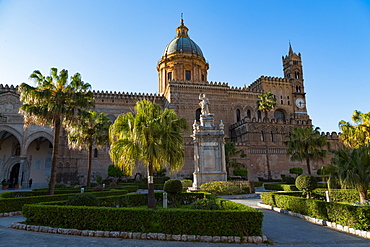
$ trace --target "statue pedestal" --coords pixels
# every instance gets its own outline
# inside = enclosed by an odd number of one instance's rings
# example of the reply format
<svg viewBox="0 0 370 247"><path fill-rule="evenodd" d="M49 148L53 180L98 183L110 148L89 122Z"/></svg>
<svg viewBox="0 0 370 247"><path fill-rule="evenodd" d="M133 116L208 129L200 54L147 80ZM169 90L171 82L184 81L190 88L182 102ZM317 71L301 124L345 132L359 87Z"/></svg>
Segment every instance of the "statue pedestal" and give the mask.
<svg viewBox="0 0 370 247"><path fill-rule="evenodd" d="M214 125L214 114L202 114L200 117L200 126L196 123L193 124L193 135L192 135L194 143L194 160L195 166L193 186L188 190L197 192L202 184L215 181L227 181L224 145L224 126L222 122L217 126Z"/></svg>

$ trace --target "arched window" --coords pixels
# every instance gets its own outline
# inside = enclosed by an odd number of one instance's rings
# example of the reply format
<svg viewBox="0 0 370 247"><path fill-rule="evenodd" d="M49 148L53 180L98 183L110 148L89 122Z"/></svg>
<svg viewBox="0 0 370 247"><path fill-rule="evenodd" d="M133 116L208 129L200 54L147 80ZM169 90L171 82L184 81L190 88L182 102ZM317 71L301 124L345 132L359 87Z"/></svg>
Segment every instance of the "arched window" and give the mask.
<svg viewBox="0 0 370 247"><path fill-rule="evenodd" d="M251 112L248 108L247 113L247 118L251 118Z"/></svg>
<svg viewBox="0 0 370 247"><path fill-rule="evenodd" d="M258 110L257 115L258 119L261 119L262 115L260 110Z"/></svg>
<svg viewBox="0 0 370 247"><path fill-rule="evenodd" d="M299 72L295 72L295 78L298 79L300 78L300 73Z"/></svg>
<svg viewBox="0 0 370 247"><path fill-rule="evenodd" d="M271 132L271 141L274 142L274 135L272 131Z"/></svg>
<svg viewBox="0 0 370 247"><path fill-rule="evenodd" d="M240 116L240 110L238 109L236 109L236 121L239 122L241 117Z"/></svg>
<svg viewBox="0 0 370 247"><path fill-rule="evenodd" d="M198 108L196 111L195 121L196 120L198 123L200 121L201 109L202 108Z"/></svg>
<svg viewBox="0 0 370 247"><path fill-rule="evenodd" d="M281 110L276 110L274 113L274 117L276 120L277 122L279 119L283 119L281 120L285 121L285 115L283 111Z"/></svg>
<svg viewBox="0 0 370 247"><path fill-rule="evenodd" d="M187 81L190 81L191 79L191 71L187 70L185 72L185 77Z"/></svg>
<svg viewBox="0 0 370 247"><path fill-rule="evenodd" d="M96 147L94 150L94 158L97 158L98 156L98 149Z"/></svg>
<svg viewBox="0 0 370 247"><path fill-rule="evenodd" d="M261 141L264 142L265 140L264 132L262 130L261 132Z"/></svg>

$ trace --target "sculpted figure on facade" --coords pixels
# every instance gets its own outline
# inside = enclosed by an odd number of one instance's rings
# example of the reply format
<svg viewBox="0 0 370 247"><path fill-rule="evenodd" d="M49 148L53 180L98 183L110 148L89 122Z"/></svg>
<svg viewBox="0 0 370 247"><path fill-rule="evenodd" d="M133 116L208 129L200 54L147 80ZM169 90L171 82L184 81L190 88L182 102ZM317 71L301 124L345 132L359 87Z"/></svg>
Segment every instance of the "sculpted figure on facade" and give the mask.
<svg viewBox="0 0 370 247"><path fill-rule="evenodd" d="M204 115L208 115L210 114L209 109L209 107L210 103L208 98L207 98L205 94L200 94L199 96L199 100L202 101L198 104L201 106L201 113Z"/></svg>

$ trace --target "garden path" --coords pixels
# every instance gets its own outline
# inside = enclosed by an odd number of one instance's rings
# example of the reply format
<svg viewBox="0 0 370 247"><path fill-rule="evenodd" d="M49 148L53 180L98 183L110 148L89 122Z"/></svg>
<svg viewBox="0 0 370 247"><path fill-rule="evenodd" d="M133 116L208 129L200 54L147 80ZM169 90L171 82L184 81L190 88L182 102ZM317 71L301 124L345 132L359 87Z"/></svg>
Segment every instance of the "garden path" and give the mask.
<svg viewBox="0 0 370 247"><path fill-rule="evenodd" d="M314 224L299 218L280 213L266 209L260 209L257 205L260 201L259 194L265 191L259 187L256 192L257 196L252 198L240 199L231 199L229 200L262 210L264 214L263 227L263 234L276 246L295 246L304 247L308 246L333 247L346 247L348 246L365 247L370 247L370 240L350 234L332 229L328 227Z"/></svg>

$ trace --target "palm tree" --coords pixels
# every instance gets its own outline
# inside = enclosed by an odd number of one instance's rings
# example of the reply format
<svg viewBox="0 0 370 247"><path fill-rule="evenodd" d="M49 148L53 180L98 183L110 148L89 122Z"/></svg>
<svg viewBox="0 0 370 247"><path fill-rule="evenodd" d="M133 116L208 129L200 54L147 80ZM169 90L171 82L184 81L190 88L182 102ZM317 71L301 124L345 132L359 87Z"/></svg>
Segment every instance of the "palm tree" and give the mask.
<svg viewBox="0 0 370 247"><path fill-rule="evenodd" d="M258 99L257 104L258 110L265 112L265 118L267 121L268 117L268 112L274 109L276 105L276 99L272 93L270 92L265 92L260 95L257 96L259 100Z"/></svg>
<svg viewBox="0 0 370 247"><path fill-rule="evenodd" d="M238 162L237 161L235 157L236 156L243 158L246 156L243 150L238 150L235 148L235 144L232 142L226 142L225 145L225 161L226 165L227 175L230 175L229 169L232 167L233 168L238 168L242 166L242 164Z"/></svg>
<svg viewBox="0 0 370 247"><path fill-rule="evenodd" d="M288 140L283 143L288 147L287 151L287 155L291 155L291 161L301 161L306 160L307 168L309 174L311 175L310 161L316 161L321 160L326 157L327 151L323 149L329 146L329 143L324 136L321 136L319 130L321 129L318 127L314 128L314 125L309 128L302 128L294 127L292 131L291 135L285 136Z"/></svg>
<svg viewBox="0 0 370 247"><path fill-rule="evenodd" d="M353 148L357 148L362 146L370 142L370 113L362 113L356 110L355 110L353 115L352 120L354 124L352 124L343 120L339 122L339 126L341 130L340 138L344 144L348 147Z"/></svg>
<svg viewBox="0 0 370 247"><path fill-rule="evenodd" d="M147 100L137 101L135 108L135 114L131 113L121 114L110 127L109 135L111 144L110 155L115 165L122 167L124 173L132 175L132 172L136 165L136 161L140 161L146 165L148 170L148 208L155 209L156 205L154 194L154 189L153 176L154 170L158 170L162 166L168 166L173 170L179 170L183 165L184 159L184 155L182 131L187 128L187 121L183 118L179 118L173 109L163 109L158 104L154 104Z"/></svg>
<svg viewBox="0 0 370 247"><path fill-rule="evenodd" d="M69 131L68 135L68 139L69 147L73 149L87 149L88 153L88 166L87 183L87 187L90 187L91 179L92 150L94 146L101 148L102 147L109 144L109 134L108 136L109 127L111 123L109 118L103 113L98 114L95 112L90 110L89 112L86 112L80 116L78 125L67 126L67 130Z"/></svg>
<svg viewBox="0 0 370 247"><path fill-rule="evenodd" d="M62 124L70 125L74 122L76 114L94 105L93 97L93 93L89 90L91 86L81 80L81 76L78 72L68 79L68 71L63 69L59 74L57 68L51 68L51 75L44 77L40 71L36 70L29 76L38 85L34 87L22 82L20 86L20 100L24 102L20 107L20 111L24 116L25 127L33 124L45 126L51 126L54 130L51 174L48 193L51 195L54 194L54 189L56 181L57 165L57 160L59 157L59 146L60 132Z"/></svg>
<svg viewBox="0 0 370 247"><path fill-rule="evenodd" d="M330 180L338 181L342 188L354 188L358 191L360 198L360 202L363 203L368 200L368 194L367 192L369 188L370 178L370 145L367 144L361 147L353 149L346 147L342 147L337 150L333 150L334 156L332 159L332 164L336 169L335 173L331 174Z"/></svg>
<svg viewBox="0 0 370 247"><path fill-rule="evenodd" d="M267 122L268 118L268 111L271 111L276 105L276 99L272 93L270 92L265 92L260 95L257 96L259 100L258 99L257 104L258 110L265 112L265 119ZM268 145L266 140L266 163L268 171L268 179L271 180L272 178L271 170L269 160L268 149Z"/></svg>

